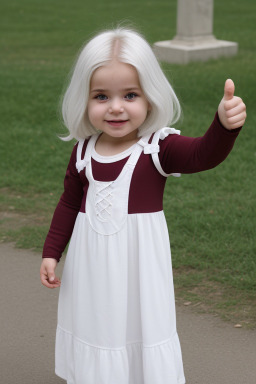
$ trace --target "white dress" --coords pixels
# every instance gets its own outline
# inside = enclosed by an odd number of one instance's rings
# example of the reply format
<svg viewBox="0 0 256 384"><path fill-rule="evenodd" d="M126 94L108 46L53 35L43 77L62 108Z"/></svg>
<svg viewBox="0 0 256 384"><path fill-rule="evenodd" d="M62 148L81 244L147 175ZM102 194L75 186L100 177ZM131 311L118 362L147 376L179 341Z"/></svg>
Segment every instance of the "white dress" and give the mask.
<svg viewBox="0 0 256 384"><path fill-rule="evenodd" d="M160 171L161 165L157 164L158 136L152 144L148 144L149 136L144 137L131 147L131 155L116 180L109 182L102 182L94 180L92 172L91 159L98 135L94 135L89 141L84 159L80 160L83 142L79 143L77 153L77 167L79 171L84 168L89 184L86 201L86 213L78 212L65 263L59 297L57 334L56 332L56 374L66 380L68 384L185 384L180 344L176 329L176 320L171 257L168 231L163 211L148 213L128 214L129 190L133 171L142 152L154 154L154 162Z"/></svg>

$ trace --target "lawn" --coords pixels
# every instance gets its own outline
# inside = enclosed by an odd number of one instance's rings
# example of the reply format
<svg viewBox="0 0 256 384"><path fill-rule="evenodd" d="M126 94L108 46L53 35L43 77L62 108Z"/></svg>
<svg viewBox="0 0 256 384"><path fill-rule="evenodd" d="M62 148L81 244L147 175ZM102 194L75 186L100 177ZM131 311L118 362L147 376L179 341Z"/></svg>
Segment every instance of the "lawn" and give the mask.
<svg viewBox="0 0 256 384"><path fill-rule="evenodd" d="M252 327L256 326L255 291L256 287L255 212L256 177L255 172L255 127L256 49L256 37L255 20L256 4L254 0L245 0L241 2L215 0L214 34L219 39L239 42L239 52L237 56L204 63L194 63L182 66L167 64L162 64L182 104L183 118L176 126L186 136L201 136L211 123L223 93L225 78L232 78L236 86L236 94L242 97L247 105L248 119L229 157L218 167L210 171L168 179L164 200L164 205L170 233L177 301L190 303L195 308L214 312L233 321ZM97 1L79 0L75 1L61 0L14 0L0 4L1 32L0 38L1 122L0 142L1 154L1 241L15 241L17 246L41 250L54 208L63 189L63 179L73 142L65 143L58 139L58 135L65 132L58 113L60 96L63 91L71 67L81 45L97 31L114 26L120 22L137 27L151 43L172 38L175 34L176 24L176 1Z"/></svg>

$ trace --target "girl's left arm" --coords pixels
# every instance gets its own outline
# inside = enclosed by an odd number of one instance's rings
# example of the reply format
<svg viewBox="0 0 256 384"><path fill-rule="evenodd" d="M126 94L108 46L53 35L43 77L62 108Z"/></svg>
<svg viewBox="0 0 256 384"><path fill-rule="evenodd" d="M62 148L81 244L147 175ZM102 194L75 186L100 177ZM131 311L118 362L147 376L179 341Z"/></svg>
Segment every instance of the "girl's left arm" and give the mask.
<svg viewBox="0 0 256 384"><path fill-rule="evenodd" d="M228 155L231 150L240 131L246 119L246 108L241 98L234 96L234 82L230 79L225 82L224 95L219 105L218 110L211 125L204 136L195 138L182 136L174 134L168 136L160 143L160 150L159 157L163 170L167 173L193 173L202 171L213 168L222 162Z"/></svg>

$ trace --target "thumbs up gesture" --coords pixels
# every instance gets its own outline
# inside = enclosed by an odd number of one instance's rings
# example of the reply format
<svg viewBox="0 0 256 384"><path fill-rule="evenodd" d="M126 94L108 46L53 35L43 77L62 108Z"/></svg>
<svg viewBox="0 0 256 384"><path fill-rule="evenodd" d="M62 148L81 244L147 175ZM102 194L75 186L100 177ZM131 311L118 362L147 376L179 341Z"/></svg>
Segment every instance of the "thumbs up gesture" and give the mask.
<svg viewBox="0 0 256 384"><path fill-rule="evenodd" d="M220 121L225 128L231 130L243 126L246 118L246 107L241 98L234 96L235 88L234 82L229 78L225 83L224 90L224 95L219 105L218 109L218 113Z"/></svg>

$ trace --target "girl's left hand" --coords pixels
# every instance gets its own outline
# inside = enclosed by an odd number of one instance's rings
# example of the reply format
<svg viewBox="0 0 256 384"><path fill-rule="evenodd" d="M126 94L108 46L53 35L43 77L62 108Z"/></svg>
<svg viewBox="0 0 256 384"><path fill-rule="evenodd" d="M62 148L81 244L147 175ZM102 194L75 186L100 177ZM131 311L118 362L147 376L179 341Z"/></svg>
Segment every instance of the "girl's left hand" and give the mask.
<svg viewBox="0 0 256 384"><path fill-rule="evenodd" d="M242 99L239 97L234 96L235 88L234 82L229 78L225 83L224 91L224 95L219 105L218 109L218 113L221 124L227 129L231 130L243 126L246 118L246 107Z"/></svg>

